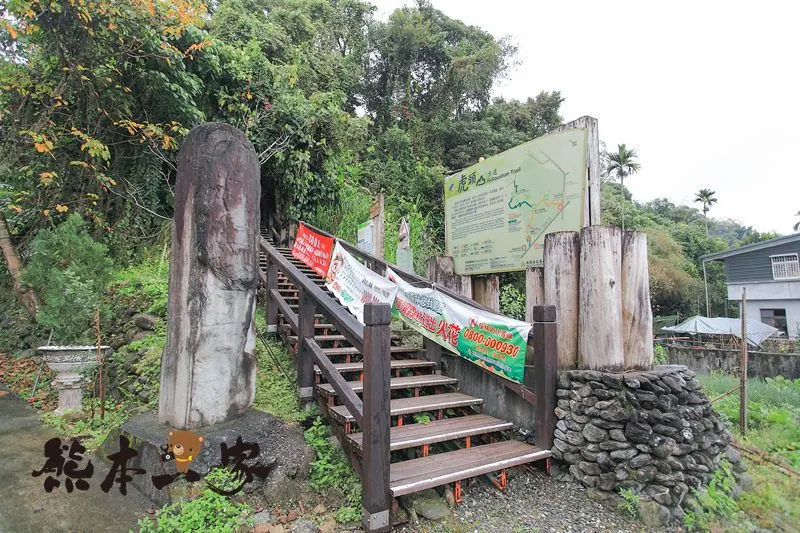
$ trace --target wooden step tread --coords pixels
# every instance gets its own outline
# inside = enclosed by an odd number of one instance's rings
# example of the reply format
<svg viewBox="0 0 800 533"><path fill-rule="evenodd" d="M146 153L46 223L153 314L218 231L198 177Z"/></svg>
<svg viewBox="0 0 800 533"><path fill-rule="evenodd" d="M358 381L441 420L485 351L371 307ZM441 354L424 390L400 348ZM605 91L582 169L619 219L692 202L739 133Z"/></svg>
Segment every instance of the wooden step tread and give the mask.
<svg viewBox="0 0 800 533"><path fill-rule="evenodd" d="M433 362L420 359L391 359L391 370L404 369L432 369L437 365ZM360 362L340 363L333 364L334 366L340 373L351 372L359 372L363 370L363 362L359 361ZM315 365L315 371L317 374L321 374L321 370ZM326 354L328 350L340 350L338 349L325 349Z"/></svg>
<svg viewBox="0 0 800 533"><path fill-rule="evenodd" d="M348 339L343 335L315 335L314 340L318 342L325 341L345 341ZM288 337L290 342L297 342L298 337L294 335Z"/></svg>
<svg viewBox="0 0 800 533"><path fill-rule="evenodd" d="M458 379L442 375L430 374L428 375L408 376L397 378L391 378L390 383L390 390L396 390L412 388L454 385L458 383ZM334 396L338 394L334 389L332 385L326 383L317 385L317 390L325 395ZM351 381L347 384L357 393L363 392L363 381Z"/></svg>
<svg viewBox="0 0 800 533"><path fill-rule="evenodd" d="M408 398L404 398L391 400L390 407L390 416L396 416L428 411L436 411L442 409L476 406L483 404L483 399L474 397L461 393L446 393ZM342 422L352 422L355 420L345 405L331 407L330 411L336 419Z"/></svg>
<svg viewBox="0 0 800 533"><path fill-rule="evenodd" d="M323 348L323 351L330 356L346 355L361 354L356 347L348 346L350 347L328 348ZM391 346L389 351L393 354L406 353L417 353L421 351L422 348L406 346Z"/></svg>
<svg viewBox="0 0 800 533"><path fill-rule="evenodd" d="M513 428L513 424L485 414L474 415L434 420L426 424L418 423L392 427L390 431L390 447L391 451L404 449L477 435L509 430ZM357 448L361 450L363 439L363 433L351 433L347 437Z"/></svg>
<svg viewBox="0 0 800 533"><path fill-rule="evenodd" d="M328 323L315 323L315 328L318 329L333 329L335 325ZM290 327L288 324L282 324L282 328L286 329Z"/></svg>
<svg viewBox="0 0 800 533"><path fill-rule="evenodd" d="M552 452L515 440L501 442L458 450L390 464L390 488L394 497L493 472L530 462L548 458Z"/></svg>

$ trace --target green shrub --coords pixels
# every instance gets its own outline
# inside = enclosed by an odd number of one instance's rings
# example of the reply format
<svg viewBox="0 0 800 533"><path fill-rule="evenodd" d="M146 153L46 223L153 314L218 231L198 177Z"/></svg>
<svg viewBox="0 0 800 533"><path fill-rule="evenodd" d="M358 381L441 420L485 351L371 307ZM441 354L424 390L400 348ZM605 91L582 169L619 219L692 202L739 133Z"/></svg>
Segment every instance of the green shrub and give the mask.
<svg viewBox="0 0 800 533"><path fill-rule="evenodd" d="M501 288L500 297L500 311L503 315L520 320L525 320L526 295L513 285L505 285Z"/></svg>
<svg viewBox="0 0 800 533"><path fill-rule="evenodd" d="M738 506L731 496L736 483L731 465L726 461L722 461L718 470L713 474L708 486L699 491L692 487L692 493L697 503L696 507L687 511L684 516L684 523L689 531L701 530L708 531L713 520L719 518L732 519L739 511Z"/></svg>
<svg viewBox="0 0 800 533"><path fill-rule="evenodd" d="M108 317L108 308L102 301L102 296L113 275L113 264L103 244L95 242L86 230L84 221L79 215L74 213L54 229L46 229L39 232L33 242L32 247L33 252L24 270L23 281L32 287L42 300L42 304L37 314L37 323L53 331L55 340L59 343L87 343L93 340L91 329L96 308L104 319Z"/></svg>
<svg viewBox="0 0 800 533"><path fill-rule="evenodd" d="M657 365L663 365L668 363L669 359L668 354L666 348L661 344L657 343L653 345L654 357L653 362Z"/></svg>
<svg viewBox="0 0 800 533"><path fill-rule="evenodd" d="M341 523L356 521L360 518L362 497L360 480L353 471L342 449L332 441L329 429L321 418L317 417L312 425L304 433L305 440L314 450L316 454L316 459L311 465L309 477L309 483L315 490L322 491L333 488L341 490L347 502L335 513L335 519Z"/></svg>
<svg viewBox="0 0 800 533"><path fill-rule="evenodd" d="M217 494L207 488L201 496L184 503L178 502L166 505L156 511L155 519L143 518L138 521L140 533L213 532L218 533L229 533L242 530L251 524L250 507L244 503L235 504L227 497Z"/></svg>
<svg viewBox="0 0 800 533"><path fill-rule="evenodd" d="M61 416L51 412L43 412L40 416L41 421L45 424L54 428L59 435L69 438L74 437L81 437L80 442L87 450L92 451L98 448L109 434L121 426L128 416L126 406L122 403L106 402L104 418L100 419L99 404L99 398L84 398L83 403L83 411L78 419L73 415ZM95 413L94 417L90 416L91 411Z"/></svg>
<svg viewBox="0 0 800 533"><path fill-rule="evenodd" d="M629 488L621 488L619 491L622 500L619 504L619 508L629 514L633 518L638 518L638 509L637 505L639 501L639 495Z"/></svg>

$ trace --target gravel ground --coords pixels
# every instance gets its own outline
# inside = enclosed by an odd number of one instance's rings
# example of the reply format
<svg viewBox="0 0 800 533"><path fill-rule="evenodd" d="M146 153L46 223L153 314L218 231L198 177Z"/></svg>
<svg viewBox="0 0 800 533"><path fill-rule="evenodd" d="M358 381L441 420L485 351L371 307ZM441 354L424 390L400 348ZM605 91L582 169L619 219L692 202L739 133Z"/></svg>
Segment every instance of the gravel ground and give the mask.
<svg viewBox="0 0 800 533"><path fill-rule="evenodd" d="M647 527L615 507L592 500L587 489L573 481L558 481L541 472L518 468L510 470L507 490L503 493L481 480L476 480L462 491L462 504L456 506L451 516L438 523L420 518L419 523L396 528L395 531L428 533L441 532L475 533L482 532L564 532L665 532L670 530Z"/></svg>

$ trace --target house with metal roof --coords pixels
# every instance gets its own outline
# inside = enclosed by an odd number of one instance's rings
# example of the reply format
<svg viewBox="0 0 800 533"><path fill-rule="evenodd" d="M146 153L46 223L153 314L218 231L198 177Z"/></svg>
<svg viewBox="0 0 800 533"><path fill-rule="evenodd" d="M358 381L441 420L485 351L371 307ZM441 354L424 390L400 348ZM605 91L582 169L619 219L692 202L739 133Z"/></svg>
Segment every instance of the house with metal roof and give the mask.
<svg viewBox="0 0 800 533"><path fill-rule="evenodd" d="M741 301L743 289L746 289L746 304L747 318L758 320L776 328L788 337L795 338L800 337L800 233L798 233L703 256L701 261L724 261L728 294L728 299Z"/></svg>

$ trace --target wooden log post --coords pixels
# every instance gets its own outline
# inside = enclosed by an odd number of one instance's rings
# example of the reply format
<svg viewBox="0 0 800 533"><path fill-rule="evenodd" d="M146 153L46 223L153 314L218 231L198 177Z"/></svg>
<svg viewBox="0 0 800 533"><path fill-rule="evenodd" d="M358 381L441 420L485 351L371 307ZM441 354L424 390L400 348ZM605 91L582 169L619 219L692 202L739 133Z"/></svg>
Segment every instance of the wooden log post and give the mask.
<svg viewBox="0 0 800 533"><path fill-rule="evenodd" d="M472 298L472 286L471 277L458 275L454 274L454 266L452 257L430 257L427 262L427 278L433 283L442 285L468 298ZM437 363L437 373L441 372L442 349L440 345L428 339L424 339L425 355L427 360Z"/></svg>
<svg viewBox="0 0 800 533"><path fill-rule="evenodd" d="M299 292L298 327L298 348L297 352L298 394L301 401L307 404L313 402L313 397L315 377L314 372L314 356L303 341L307 338L314 338L316 306L313 296L300 286Z"/></svg>
<svg viewBox="0 0 800 533"><path fill-rule="evenodd" d="M268 333L278 333L278 305L276 300L271 296L271 289L278 289L279 267L275 260L268 254L266 254L267 264L267 285L266 289L267 299L267 307L266 324Z"/></svg>
<svg viewBox="0 0 800 533"><path fill-rule="evenodd" d="M647 245L647 237L644 233L633 231L626 231L622 237L621 281L622 285L622 322L624 361L626 369L639 369L646 370L653 367L653 321L650 296Z"/></svg>
<svg viewBox="0 0 800 533"><path fill-rule="evenodd" d="M427 273L427 278L433 283L439 284L467 298L473 299L472 282L470 276L465 276L454 274L454 265L452 257L446 256L429 257L426 265Z"/></svg>
<svg viewBox="0 0 800 533"><path fill-rule="evenodd" d="M364 375L363 398L363 463L362 467L363 505L362 523L366 532L387 532L391 530L390 512L392 499L390 488L390 382L391 378L390 333L391 307L387 304L366 304L364 308L364 319L365 323L363 342Z"/></svg>
<svg viewBox="0 0 800 533"><path fill-rule="evenodd" d="M620 370L624 368L624 354L622 336L621 257L621 232L617 227L595 226L582 228L580 237L579 336L578 367L597 370Z"/></svg>
<svg viewBox="0 0 800 533"><path fill-rule="evenodd" d="M545 236L544 255L544 293L546 305L556 306L556 321L559 325L558 330L558 367L564 369L576 368L578 360L578 327L579 289L580 235L575 231L553 232Z"/></svg>
<svg viewBox="0 0 800 533"><path fill-rule="evenodd" d="M535 433L536 443L541 449L550 450L553 445L555 426L555 416L558 361L556 310L555 306L535 306L532 311L533 319L533 326L528 337L525 366L524 381L525 386L534 390L535 398Z"/></svg>
<svg viewBox="0 0 800 533"><path fill-rule="evenodd" d="M544 267L533 267L526 269L526 312L525 321L533 324L533 307L541 305L545 305L544 282Z"/></svg>
<svg viewBox="0 0 800 533"><path fill-rule="evenodd" d="M471 276L473 299L499 314L500 308L500 279L498 275L484 275L480 276Z"/></svg>

